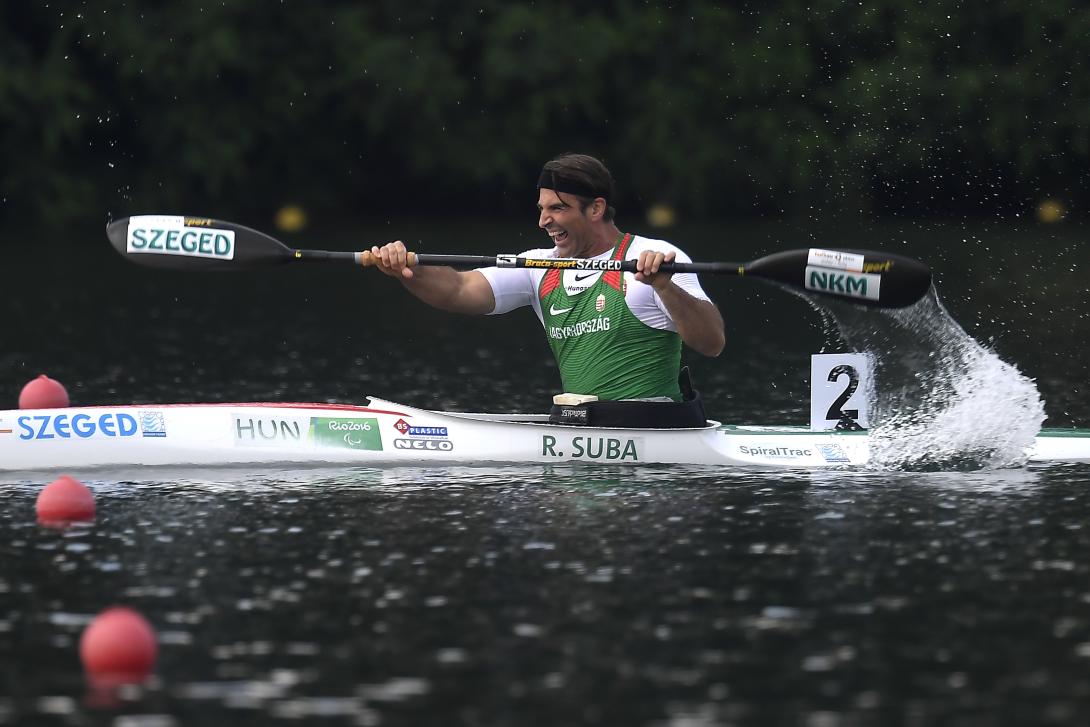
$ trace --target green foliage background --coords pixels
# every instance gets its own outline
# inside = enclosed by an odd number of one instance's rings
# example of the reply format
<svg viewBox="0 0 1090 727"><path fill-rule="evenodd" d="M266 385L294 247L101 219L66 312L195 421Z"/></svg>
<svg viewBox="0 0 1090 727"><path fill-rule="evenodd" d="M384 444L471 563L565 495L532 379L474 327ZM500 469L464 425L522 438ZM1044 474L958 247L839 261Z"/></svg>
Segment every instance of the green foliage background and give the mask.
<svg viewBox="0 0 1090 727"><path fill-rule="evenodd" d="M700 215L810 215L846 209L909 214L1018 214L1048 195L1085 208L1090 137L1090 8L1064 0L939 2L796 0L769 3L647 2L558 3L480 0L472 5L435 0L150 2L98 0L94 2L2 3L0 17L0 216L44 221L167 210L222 215L269 210L289 200L348 216L386 211L504 213L532 206L535 175L543 160L568 149L598 154L613 168L628 208L664 201Z"/></svg>

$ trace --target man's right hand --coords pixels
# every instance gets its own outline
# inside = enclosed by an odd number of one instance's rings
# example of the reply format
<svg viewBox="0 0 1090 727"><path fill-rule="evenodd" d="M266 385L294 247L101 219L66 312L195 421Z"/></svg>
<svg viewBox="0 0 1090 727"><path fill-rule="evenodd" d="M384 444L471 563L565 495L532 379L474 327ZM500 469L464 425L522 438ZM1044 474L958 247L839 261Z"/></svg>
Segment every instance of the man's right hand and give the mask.
<svg viewBox="0 0 1090 727"><path fill-rule="evenodd" d="M403 243L399 240L387 244L381 247L373 246L371 250L375 267L385 274L394 277L406 279L412 278L414 274L408 263L408 251Z"/></svg>

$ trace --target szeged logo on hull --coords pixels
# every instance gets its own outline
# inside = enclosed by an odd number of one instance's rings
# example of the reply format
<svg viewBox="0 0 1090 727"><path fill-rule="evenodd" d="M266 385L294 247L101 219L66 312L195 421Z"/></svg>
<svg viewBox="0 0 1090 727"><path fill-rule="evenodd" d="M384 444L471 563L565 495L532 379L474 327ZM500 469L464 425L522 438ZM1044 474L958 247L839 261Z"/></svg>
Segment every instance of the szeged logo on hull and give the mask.
<svg viewBox="0 0 1090 727"><path fill-rule="evenodd" d="M38 441L60 439L125 438L137 436L159 438L168 436L163 412L148 410L138 412L136 416L128 412L109 411L91 414L83 412L72 414L23 415L16 418L16 428L18 439L25 441ZM0 422L0 434L13 433Z"/></svg>

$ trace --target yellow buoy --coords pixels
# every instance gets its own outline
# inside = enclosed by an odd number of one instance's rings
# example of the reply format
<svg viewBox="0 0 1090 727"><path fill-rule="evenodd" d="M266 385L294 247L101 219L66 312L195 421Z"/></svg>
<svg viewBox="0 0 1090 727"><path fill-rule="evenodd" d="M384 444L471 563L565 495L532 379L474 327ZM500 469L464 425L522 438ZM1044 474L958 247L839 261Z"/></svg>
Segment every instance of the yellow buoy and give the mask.
<svg viewBox="0 0 1090 727"><path fill-rule="evenodd" d="M1036 211L1038 220L1043 223L1055 223L1061 221L1064 217L1066 213L1066 209L1064 205L1061 201L1054 199L1046 199L1039 204Z"/></svg>
<svg viewBox="0 0 1090 727"><path fill-rule="evenodd" d="M669 205L660 203L651 206L647 212L647 220L650 225L654 227L669 227L675 224L676 220L676 213L673 207Z"/></svg>
<svg viewBox="0 0 1090 727"><path fill-rule="evenodd" d="M282 207L276 212L274 223L278 230L291 233L300 231L306 227L307 221L307 216L305 211L301 206L288 204Z"/></svg>

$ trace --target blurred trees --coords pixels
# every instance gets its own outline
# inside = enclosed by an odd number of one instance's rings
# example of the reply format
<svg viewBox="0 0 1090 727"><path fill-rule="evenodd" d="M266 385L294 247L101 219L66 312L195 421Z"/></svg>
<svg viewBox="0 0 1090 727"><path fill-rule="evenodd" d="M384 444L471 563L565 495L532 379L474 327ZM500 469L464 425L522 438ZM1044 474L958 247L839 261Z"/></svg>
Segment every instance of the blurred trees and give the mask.
<svg viewBox="0 0 1090 727"><path fill-rule="evenodd" d="M1090 146L1090 77L1078 70L1090 53L1090 9L1068 0L1008 2L783 0L769 3L645 2L630 0L585 4L482 0L476 3L306 0L163 3L99 0L93 2L3 3L0 11L0 217L56 219L170 210L221 216L297 201L333 213L374 215L388 209L439 212L497 213L532 209L535 174L544 160L569 149L604 157L619 180L622 210L663 202L704 215L805 214L858 209L914 214L1015 214L1045 195L1085 204Z"/></svg>

